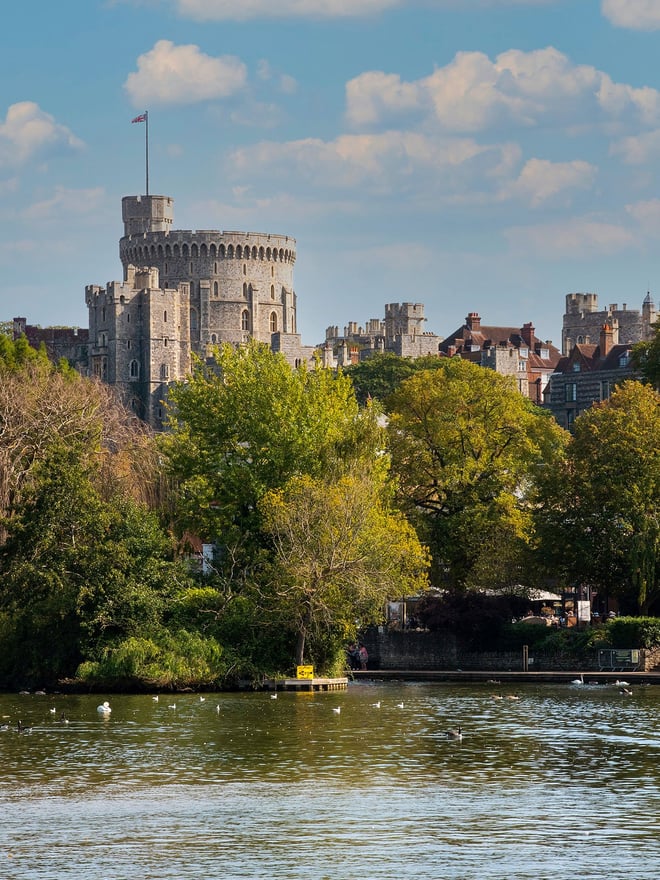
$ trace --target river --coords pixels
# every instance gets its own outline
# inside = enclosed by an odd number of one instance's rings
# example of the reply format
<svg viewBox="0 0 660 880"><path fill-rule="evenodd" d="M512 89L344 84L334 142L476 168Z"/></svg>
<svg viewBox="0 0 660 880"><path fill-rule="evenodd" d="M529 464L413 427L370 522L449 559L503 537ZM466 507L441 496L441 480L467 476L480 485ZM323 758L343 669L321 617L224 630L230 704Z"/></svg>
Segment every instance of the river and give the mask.
<svg viewBox="0 0 660 880"><path fill-rule="evenodd" d="M169 880L227 878L306 880L605 880L658 880L660 865L660 686L633 687L629 696L613 685L398 684L360 682L339 693L233 693L165 696L137 695L0 695L0 877L7 880ZM463 740L448 739L447 730L461 725ZM105 718L96 709L105 698L113 710ZM32 732L17 733L19 718Z"/></svg>

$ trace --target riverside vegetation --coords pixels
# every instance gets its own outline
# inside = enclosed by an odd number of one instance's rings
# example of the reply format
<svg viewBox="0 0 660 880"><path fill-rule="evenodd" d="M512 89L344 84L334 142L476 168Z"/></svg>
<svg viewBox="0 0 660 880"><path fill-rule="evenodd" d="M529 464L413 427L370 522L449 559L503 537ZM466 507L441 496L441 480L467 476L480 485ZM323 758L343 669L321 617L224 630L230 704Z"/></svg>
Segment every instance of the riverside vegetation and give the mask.
<svg viewBox="0 0 660 880"><path fill-rule="evenodd" d="M105 688L219 688L288 672L303 660L327 675L343 668L344 647L363 627L380 622L386 601L439 588L449 596L476 597L484 587L507 596L520 584L587 584L618 599L623 611L646 617L660 610L660 397L650 384L626 381L609 400L578 417L573 436L519 394L509 379L454 357L393 366L387 355L337 374L321 368L291 370L282 357L257 344L217 349L213 368L199 362L189 380L170 389L168 432L155 436L119 403L107 386L81 377L64 363L54 366L23 339L0 339L0 688L62 683ZM651 642L658 636L652 620L634 637ZM600 634L616 647L617 628L606 627ZM212 557L199 564L201 542L213 547Z"/></svg>

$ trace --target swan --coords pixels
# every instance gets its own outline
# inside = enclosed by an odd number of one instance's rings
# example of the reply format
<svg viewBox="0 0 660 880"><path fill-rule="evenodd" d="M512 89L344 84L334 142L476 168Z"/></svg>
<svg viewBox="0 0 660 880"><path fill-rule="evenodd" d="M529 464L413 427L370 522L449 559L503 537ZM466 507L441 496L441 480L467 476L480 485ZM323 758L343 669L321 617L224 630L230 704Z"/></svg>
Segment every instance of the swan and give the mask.
<svg viewBox="0 0 660 880"><path fill-rule="evenodd" d="M582 673L580 673L580 678L571 681L571 684L576 685L584 685L584 677Z"/></svg>
<svg viewBox="0 0 660 880"><path fill-rule="evenodd" d="M159 700L159 696L157 695L151 697L154 702L158 702Z"/></svg>
<svg viewBox="0 0 660 880"><path fill-rule="evenodd" d="M617 679L614 683L614 686L619 687L625 688L626 687L630 687L629 682L620 680Z"/></svg>
<svg viewBox="0 0 660 880"><path fill-rule="evenodd" d="M56 708L54 707L49 709L50 714L55 714L56 712Z"/></svg>
<svg viewBox="0 0 660 880"><path fill-rule="evenodd" d="M205 702L206 698L202 696L199 697L199 702L201 703Z"/></svg>
<svg viewBox="0 0 660 880"><path fill-rule="evenodd" d="M20 734L28 734L32 732L32 727L23 725L22 721L20 719L17 723L17 732Z"/></svg>
<svg viewBox="0 0 660 880"><path fill-rule="evenodd" d="M633 692L629 689L625 687L623 687L619 690L621 694L630 696Z"/></svg>
<svg viewBox="0 0 660 880"><path fill-rule="evenodd" d="M373 708L381 709L381 701L377 701L376 703L372 704Z"/></svg>
<svg viewBox="0 0 660 880"><path fill-rule="evenodd" d="M341 712L341 707L332 707L332 711L336 714L340 714Z"/></svg>
<svg viewBox="0 0 660 880"><path fill-rule="evenodd" d="M278 697L277 693L275 693L270 695L270 699L275 700L278 698Z"/></svg>
<svg viewBox="0 0 660 880"><path fill-rule="evenodd" d="M462 730L461 726L456 729L448 730L447 735L448 739L461 741L463 737Z"/></svg>
<svg viewBox="0 0 660 880"><path fill-rule="evenodd" d="M177 706L176 707L176 703L173 703L168 706L169 709L176 710Z"/></svg>
<svg viewBox="0 0 660 880"><path fill-rule="evenodd" d="M398 703L396 705L397 708L402 709L404 708L404 703L402 702Z"/></svg>
<svg viewBox="0 0 660 880"><path fill-rule="evenodd" d="M104 701L104 703L100 704L97 708L97 712L101 713L105 715L110 714L112 710L108 701Z"/></svg>

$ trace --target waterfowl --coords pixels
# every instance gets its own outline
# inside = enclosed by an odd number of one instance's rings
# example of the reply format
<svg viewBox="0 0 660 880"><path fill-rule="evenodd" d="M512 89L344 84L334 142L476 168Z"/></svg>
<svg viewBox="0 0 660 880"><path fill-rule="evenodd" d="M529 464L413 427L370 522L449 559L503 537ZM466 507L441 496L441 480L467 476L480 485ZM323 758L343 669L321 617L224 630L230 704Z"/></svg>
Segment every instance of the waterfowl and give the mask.
<svg viewBox="0 0 660 880"><path fill-rule="evenodd" d="M158 702L159 700L159 696L157 695L151 697L154 702Z"/></svg>
<svg viewBox="0 0 660 880"><path fill-rule="evenodd" d="M64 724L68 724L69 720L67 719L64 711L62 711L59 719L59 723Z"/></svg>
<svg viewBox="0 0 660 880"><path fill-rule="evenodd" d="M404 703L402 702L398 703L396 705L397 708L402 709L404 708Z"/></svg>
<svg viewBox="0 0 660 880"><path fill-rule="evenodd" d="M341 712L341 707L332 707L332 711L336 714L340 714Z"/></svg>
<svg viewBox="0 0 660 880"><path fill-rule="evenodd" d="M462 740L463 736L461 726L456 729L452 729L447 732L448 739L455 740Z"/></svg>
<svg viewBox="0 0 660 880"><path fill-rule="evenodd" d="M584 677L582 673L580 673L580 678L571 681L571 684L576 685L584 685Z"/></svg>
<svg viewBox="0 0 660 880"><path fill-rule="evenodd" d="M22 721L18 719L17 726L17 732L20 734L28 734L32 732L32 727L27 726L23 725Z"/></svg>
<svg viewBox="0 0 660 880"><path fill-rule="evenodd" d="M614 684L615 686L623 688L628 687L629 687L629 682L620 680L617 679Z"/></svg>
<svg viewBox="0 0 660 880"><path fill-rule="evenodd" d="M372 707L375 708L380 709L381 707L381 701L377 701L376 703L372 704Z"/></svg>
<svg viewBox="0 0 660 880"><path fill-rule="evenodd" d="M277 693L274 693L270 695L270 699L272 700L276 700L278 697Z"/></svg>
<svg viewBox="0 0 660 880"><path fill-rule="evenodd" d="M112 710L108 701L104 701L104 703L100 704L97 708L97 712L104 714L110 714Z"/></svg>

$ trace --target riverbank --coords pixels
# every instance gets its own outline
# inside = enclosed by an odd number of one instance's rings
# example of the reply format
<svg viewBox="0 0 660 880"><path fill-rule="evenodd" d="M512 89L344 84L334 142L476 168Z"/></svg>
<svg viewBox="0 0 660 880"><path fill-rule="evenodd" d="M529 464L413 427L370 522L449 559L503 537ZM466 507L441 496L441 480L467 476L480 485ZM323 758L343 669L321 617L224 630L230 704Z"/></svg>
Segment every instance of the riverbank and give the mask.
<svg viewBox="0 0 660 880"><path fill-rule="evenodd" d="M618 681L624 681L633 684L660 684L660 672L622 671L599 671L589 670L525 672L519 671L467 670L389 670L354 670L349 675L354 680L371 680L383 682L392 681L444 682L539 683L569 683L583 680L585 684L614 684Z"/></svg>

